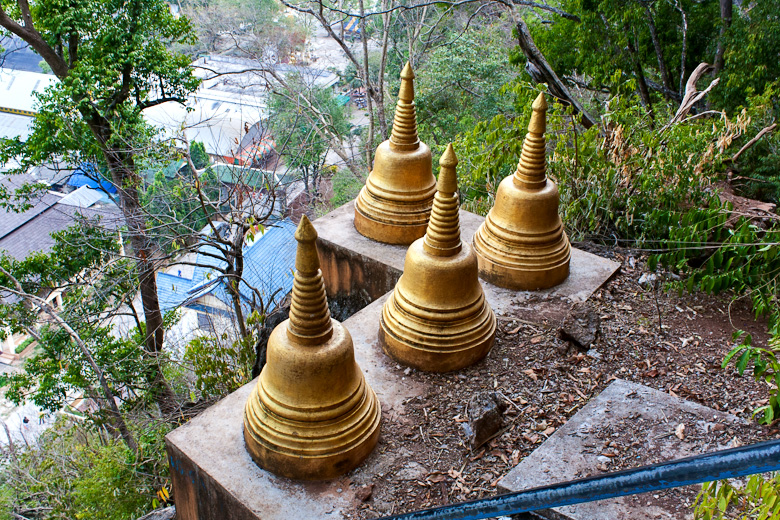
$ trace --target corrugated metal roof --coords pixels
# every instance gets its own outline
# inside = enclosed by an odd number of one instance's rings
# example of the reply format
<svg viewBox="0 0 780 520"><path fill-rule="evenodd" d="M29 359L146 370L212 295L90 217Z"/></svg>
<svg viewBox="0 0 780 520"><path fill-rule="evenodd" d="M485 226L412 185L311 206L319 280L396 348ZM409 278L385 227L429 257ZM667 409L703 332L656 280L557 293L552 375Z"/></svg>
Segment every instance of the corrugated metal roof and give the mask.
<svg viewBox="0 0 780 520"><path fill-rule="evenodd" d="M267 312L273 310L281 299L291 291L294 277L293 272L298 242L293 238L297 226L289 220L282 220L267 228L264 234L244 249L244 274L239 289L246 312L250 310L253 302L259 306L261 300ZM158 296L162 310L167 311L183 306L195 308L197 300L206 294L216 297L228 307L232 306L232 302L223 279L219 278L219 272L213 269L226 262L217 258L222 256L218 249L212 245L203 245L198 253L192 279L161 273L157 274Z"/></svg>
<svg viewBox="0 0 780 520"><path fill-rule="evenodd" d="M34 93L41 93L50 85L58 81L56 77L52 75L9 69L0 67L0 109L27 112L37 112L36 106L37 100Z"/></svg>
<svg viewBox="0 0 780 520"><path fill-rule="evenodd" d="M102 194L97 190L92 189L86 185L75 190L58 201L58 204L60 204L82 208L86 208L91 206L98 202L102 198Z"/></svg>
<svg viewBox="0 0 780 520"><path fill-rule="evenodd" d="M26 141L30 134L33 120L31 116L1 112L0 113L0 138L14 139L18 137L23 141Z"/></svg>

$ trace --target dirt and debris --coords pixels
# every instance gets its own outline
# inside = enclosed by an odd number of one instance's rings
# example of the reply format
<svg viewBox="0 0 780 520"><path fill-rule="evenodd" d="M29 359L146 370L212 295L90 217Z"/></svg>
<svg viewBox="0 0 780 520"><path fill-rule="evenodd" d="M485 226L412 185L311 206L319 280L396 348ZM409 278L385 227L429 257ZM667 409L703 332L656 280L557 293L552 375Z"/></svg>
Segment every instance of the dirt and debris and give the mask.
<svg viewBox="0 0 780 520"><path fill-rule="evenodd" d="M748 376L739 377L731 366L722 370L721 363L734 344L732 333L738 329L752 333L754 344L767 345L766 323L754 320L748 301L708 295L666 292L659 288L671 275L659 274L660 283L638 283L646 270L644 259L628 251L612 250L605 253L594 247L591 251L622 263L619 273L587 301L600 320L599 332L587 352L566 350L559 334L560 322L536 326L507 315L500 316L496 344L484 362L455 373L428 374L413 370L405 372L407 379L427 385L429 393L407 400L403 414L385 417L378 450L401 454L390 468L353 480L355 490L367 484L361 478L371 478L372 493L360 501L356 518L373 518L494 495L498 481L616 378L633 381L750 421L753 409L767 402L767 387ZM480 448L472 450L461 424L469 420L467 404L471 397L482 392L495 392L507 405L500 433ZM599 467L593 467L593 474L663 461L663 453L640 453L626 456L623 447L632 445L635 428L622 433L628 438L612 437L616 432L599 432L607 442ZM707 435L697 433L701 429L682 420L668 426L667 434L694 444L701 453L718 448L708 438L724 433L722 424L710 425ZM727 429L734 442L746 444L779 437L778 429L761 426L753 422L743 427ZM691 493L671 492L670 496L690 500Z"/></svg>

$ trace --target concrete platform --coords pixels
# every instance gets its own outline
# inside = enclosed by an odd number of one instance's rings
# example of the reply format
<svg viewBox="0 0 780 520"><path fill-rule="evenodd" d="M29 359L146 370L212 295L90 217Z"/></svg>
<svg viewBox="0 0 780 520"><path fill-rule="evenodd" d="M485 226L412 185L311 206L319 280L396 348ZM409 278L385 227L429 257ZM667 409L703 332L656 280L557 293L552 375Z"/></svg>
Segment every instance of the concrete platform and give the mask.
<svg viewBox="0 0 780 520"><path fill-rule="evenodd" d="M296 518L309 520L351 518L356 510L354 487L370 483L374 477L402 464L407 454L389 452L381 436L378 447L362 466L341 479L320 483L304 483L276 477L256 466L245 449L242 427L244 405L254 385L254 380L166 436L178 520L285 520ZM359 308L370 303L344 322L353 337L356 359L381 402L383 423L405 424L403 404L407 399L426 393L425 384L404 375L404 370L382 353L377 336L381 308L401 274L407 248L374 242L357 233L353 225L354 208L351 202L314 222L319 235L318 244L324 277L329 296L360 303ZM573 303L585 300L620 267L614 262L574 249L572 253L571 275L565 283L553 289L534 293L510 291L482 282L487 298L498 316L509 316L541 324L562 319ZM484 218L461 210L462 235L469 243Z"/></svg>
<svg viewBox="0 0 780 520"><path fill-rule="evenodd" d="M371 301L392 290L402 273L407 247L380 243L360 235L353 226L355 202L351 202L314 221L319 236L318 245L324 278L329 296L334 297L344 296L348 297L361 292L367 301ZM516 291L500 288L482 281L488 300L498 315L509 315L537 324L550 324L561 320L569 310L573 303L584 301L613 275L619 267L617 263L572 247L570 274L564 284L542 291ZM460 216L462 240L470 244L484 217L462 210Z"/></svg>
<svg viewBox="0 0 780 520"><path fill-rule="evenodd" d="M632 382L616 379L597 397L593 399L537 449L506 475L497 485L503 492L513 492L596 475L609 471L630 468L728 448L733 436L729 434L735 426L747 424L735 416L711 409ZM621 519L644 520L693 518L688 505L701 486L689 487L587 503L538 512L542 517L552 520L606 520ZM686 425L680 440L675 432L679 424ZM640 455L645 462L641 464L633 463Z"/></svg>
<svg viewBox="0 0 780 520"><path fill-rule="evenodd" d="M348 518L357 506L350 485L370 483L373 477L394 466L403 455L384 450L381 438L376 450L363 465L345 477L324 483L307 483L276 477L255 465L245 448L242 427L244 405L255 384L255 380L222 400L192 420L167 435L166 442L179 520L288 520L292 518L307 520ZM356 359L381 402L383 423L388 421L403 422L403 402L424 392L425 388L404 375L394 362L382 353L377 337L378 322L384 297L369 305L344 323L353 337Z"/></svg>

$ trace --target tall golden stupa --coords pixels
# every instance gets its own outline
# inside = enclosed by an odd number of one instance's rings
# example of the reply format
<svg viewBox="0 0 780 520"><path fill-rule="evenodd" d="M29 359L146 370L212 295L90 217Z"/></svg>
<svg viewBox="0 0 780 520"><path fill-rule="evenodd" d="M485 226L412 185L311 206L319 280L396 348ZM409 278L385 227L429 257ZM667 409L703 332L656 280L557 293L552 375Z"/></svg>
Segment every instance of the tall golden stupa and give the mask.
<svg viewBox="0 0 780 520"><path fill-rule="evenodd" d="M330 316L315 241L318 233L304 215L295 234L298 244L290 317L274 329L268 341L267 362L245 407L244 420L244 436L249 454L260 467L280 476L305 480L321 480L336 477L356 467L369 455L377 443L380 429L380 404L355 361L352 340L348 331Z"/></svg>
<svg viewBox="0 0 780 520"><path fill-rule="evenodd" d="M485 297L478 278L477 258L470 246L461 242L456 170L457 158L450 144L441 158L439 179L429 224L425 236L415 241L407 251L403 273L391 296L384 305L380 325L379 338L385 352L401 363L425 371L445 372L466 367L484 358L493 346L496 329L496 318Z"/></svg>
<svg viewBox="0 0 780 520"><path fill-rule="evenodd" d="M544 95L540 93L532 105L533 111L518 166L514 174L504 179L500 184L496 194L495 204L474 237L473 245L479 261L480 277L497 286L518 290L535 290L549 288L561 283L568 277L571 249L558 212L559 194L556 184L546 177L545 133L547 104Z"/></svg>
<svg viewBox="0 0 780 520"><path fill-rule="evenodd" d="M394 119L391 137L377 147L373 168L355 202L354 225L358 232L371 239L388 244L409 244L424 235L436 189L436 180L432 173L432 158L430 148L418 139L413 81L415 76L411 66L408 62L401 73L401 84Z"/></svg>

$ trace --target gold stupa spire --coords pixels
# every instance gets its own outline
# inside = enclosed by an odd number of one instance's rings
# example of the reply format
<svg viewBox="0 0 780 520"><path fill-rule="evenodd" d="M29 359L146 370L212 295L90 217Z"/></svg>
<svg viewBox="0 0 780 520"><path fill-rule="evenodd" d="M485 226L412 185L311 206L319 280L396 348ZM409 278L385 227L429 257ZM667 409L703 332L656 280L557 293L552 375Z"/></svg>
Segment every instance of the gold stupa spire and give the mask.
<svg viewBox="0 0 780 520"><path fill-rule="evenodd" d="M319 344L325 342L332 336L333 332L331 317L327 303L326 294L320 268L320 264L315 243L317 236L316 231L307 216L303 215L294 237L299 243L296 256L296 269L292 291L289 323L287 333L290 338L303 344Z"/></svg>
<svg viewBox="0 0 780 520"><path fill-rule="evenodd" d="M377 146L373 168L355 202L354 226L359 233L369 238L383 243L408 245L425 234L436 188L436 180L432 172L432 157L430 148L418 138L414 96L414 73L408 61L401 72L401 83L390 138Z"/></svg>
<svg viewBox="0 0 780 520"><path fill-rule="evenodd" d="M457 180L456 167L458 162L450 142L439 162L440 166L440 172L431 215L423 244L426 251L431 254L439 256L454 256L462 250L459 221L459 200L457 192Z"/></svg>
<svg viewBox="0 0 780 520"><path fill-rule="evenodd" d="M370 454L378 441L381 411L376 395L367 383L360 368L355 361L351 336L341 323L331 318L326 299L316 246L317 233L310 221L304 215L295 234L298 245L290 318L276 327L269 336L266 363L244 409L244 437L249 454L260 467L277 475L301 480L321 480L333 478L354 468Z"/></svg>
<svg viewBox="0 0 780 520"><path fill-rule="evenodd" d="M547 102L541 92L532 105L532 114L516 172L501 182L495 195L495 204L474 236L473 245L479 260L480 275L484 280L501 287L523 290L534 290L550 288L561 283L568 277L571 254L571 248L558 213L559 193L556 184L546 177L546 144L545 139Z"/></svg>
<svg viewBox="0 0 780 520"><path fill-rule="evenodd" d="M408 61L401 72L401 84L397 101L390 141L391 148L398 150L413 150L418 148L420 144L417 132L416 109L414 102L414 80L415 76L410 63Z"/></svg>
<svg viewBox="0 0 780 520"><path fill-rule="evenodd" d="M439 179L429 226L425 236L412 243L406 255L403 273L390 297L384 305L380 322L379 340L384 351L398 362L426 371L445 372L459 369L472 364L485 357L494 344L496 325L495 315L486 300L478 278L477 258L470 246L461 242L459 223L456 167L457 159L450 144L441 159Z"/></svg>
<svg viewBox="0 0 780 520"><path fill-rule="evenodd" d="M528 132L523 143L521 156L513 179L516 186L522 189L540 189L544 187L547 181L546 174L546 141L544 136L546 129L546 114L548 106L543 93L540 93L532 105L532 114L528 128Z"/></svg>

